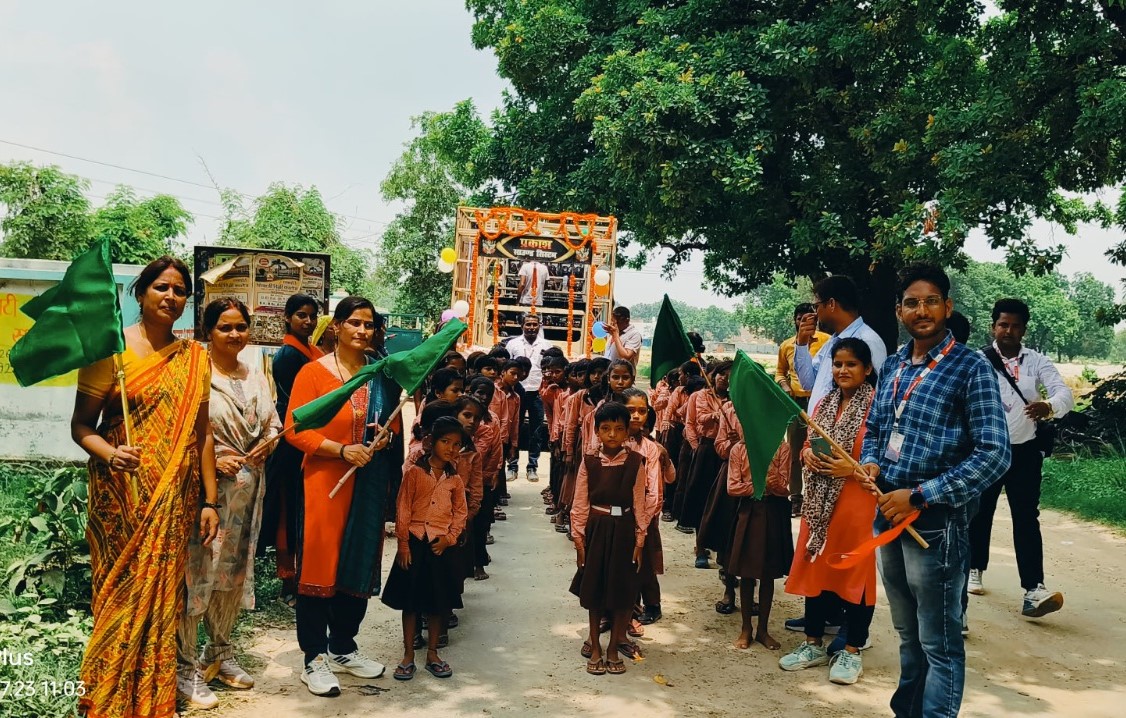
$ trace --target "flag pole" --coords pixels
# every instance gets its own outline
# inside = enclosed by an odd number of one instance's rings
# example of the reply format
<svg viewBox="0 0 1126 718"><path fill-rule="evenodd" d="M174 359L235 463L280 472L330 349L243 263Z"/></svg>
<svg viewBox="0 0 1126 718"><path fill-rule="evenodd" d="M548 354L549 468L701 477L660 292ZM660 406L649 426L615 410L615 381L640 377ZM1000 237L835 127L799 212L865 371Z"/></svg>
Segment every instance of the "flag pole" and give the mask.
<svg viewBox="0 0 1126 718"><path fill-rule="evenodd" d="M861 465L804 411L800 411L800 417L807 425L811 429L830 444L835 454L852 464L856 469L860 469ZM906 532L924 549L930 548L928 542L911 526L906 526ZM885 494L877 487L875 488L877 496L882 496Z"/></svg>
<svg viewBox="0 0 1126 718"><path fill-rule="evenodd" d="M399 404L388 417L380 431L370 444L364 446L368 449L379 441L389 433L389 426L400 413L404 407L413 397L409 394L405 394ZM335 496L356 471L359 467L353 465L341 478L329 493L329 499L334 498Z"/></svg>
<svg viewBox="0 0 1126 718"><path fill-rule="evenodd" d="M127 445L133 447L133 429L126 387L126 380L123 353L115 353L114 358L119 391L122 403L123 421ZM135 504L139 499L139 492L136 477L132 472L127 472L131 497Z"/></svg>

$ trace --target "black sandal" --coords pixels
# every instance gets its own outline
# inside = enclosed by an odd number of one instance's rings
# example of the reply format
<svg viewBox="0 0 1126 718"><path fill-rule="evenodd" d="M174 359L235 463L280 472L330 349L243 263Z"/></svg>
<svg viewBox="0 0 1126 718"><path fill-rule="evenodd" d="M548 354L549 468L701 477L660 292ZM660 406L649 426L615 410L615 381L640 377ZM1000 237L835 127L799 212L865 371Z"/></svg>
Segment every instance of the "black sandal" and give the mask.
<svg viewBox="0 0 1126 718"><path fill-rule="evenodd" d="M716 612L725 615L731 615L738 609L735 601L730 602L718 601L715 605Z"/></svg>

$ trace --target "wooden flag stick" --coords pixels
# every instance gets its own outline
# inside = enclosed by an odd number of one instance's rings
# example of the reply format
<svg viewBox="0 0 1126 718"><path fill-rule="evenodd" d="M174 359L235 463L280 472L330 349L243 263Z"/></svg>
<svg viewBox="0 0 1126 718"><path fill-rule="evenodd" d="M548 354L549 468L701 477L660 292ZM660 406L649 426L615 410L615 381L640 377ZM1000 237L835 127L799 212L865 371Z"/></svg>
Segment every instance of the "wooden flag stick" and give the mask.
<svg viewBox="0 0 1126 718"><path fill-rule="evenodd" d="M277 434L264 442L260 444L250 451L246 458L252 458L266 454L271 446L278 442L287 434L295 430L297 426L296 422L284 428Z"/></svg>
<svg viewBox="0 0 1126 718"><path fill-rule="evenodd" d="M122 353L116 353L114 357L119 391L122 403L123 419L127 445L133 447L133 429L126 387L124 360ZM131 497L135 503L139 501L139 491L136 476L131 472L127 472Z"/></svg>
<svg viewBox="0 0 1126 718"><path fill-rule="evenodd" d="M861 469L861 465L804 411L800 411L800 416L807 426L828 442L838 457L843 458L850 463L857 469ZM928 542L911 526L906 526L906 532L924 549L930 548ZM882 496L883 492L876 488L877 495Z"/></svg>
<svg viewBox="0 0 1126 718"><path fill-rule="evenodd" d="M376 444L389 433L388 427L401 412L403 408L411 399L411 395L407 394L389 416L380 431L370 444L364 446L369 449ZM359 467L353 465L341 478L329 493L329 499L334 498L335 496L356 471Z"/></svg>

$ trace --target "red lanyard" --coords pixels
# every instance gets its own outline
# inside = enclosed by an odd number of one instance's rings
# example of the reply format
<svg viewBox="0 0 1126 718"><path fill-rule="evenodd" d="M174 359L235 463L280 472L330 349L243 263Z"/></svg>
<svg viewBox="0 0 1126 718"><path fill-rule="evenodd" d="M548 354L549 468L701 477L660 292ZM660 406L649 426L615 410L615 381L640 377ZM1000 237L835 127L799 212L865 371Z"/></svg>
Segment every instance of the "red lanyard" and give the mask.
<svg viewBox="0 0 1126 718"><path fill-rule="evenodd" d="M953 338L944 346L939 355L931 359L926 368L909 385L895 412L895 426L896 428L904 411L909 398L915 389L944 358L950 353L956 342ZM900 379L907 362L902 362L894 378L892 400L897 396Z"/></svg>

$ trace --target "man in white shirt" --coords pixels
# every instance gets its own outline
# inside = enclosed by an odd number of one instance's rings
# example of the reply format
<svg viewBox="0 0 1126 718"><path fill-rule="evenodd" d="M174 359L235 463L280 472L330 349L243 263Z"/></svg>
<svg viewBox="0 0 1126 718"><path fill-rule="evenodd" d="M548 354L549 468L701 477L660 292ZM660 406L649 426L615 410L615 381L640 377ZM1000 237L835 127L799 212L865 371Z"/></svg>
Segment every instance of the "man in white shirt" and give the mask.
<svg viewBox="0 0 1126 718"><path fill-rule="evenodd" d="M630 324L631 314L629 308L624 306L616 306L612 312L612 322L604 324L608 333L607 341L603 356L612 360L623 359L631 362L636 370L638 363L643 339L640 330L636 327Z"/></svg>
<svg viewBox="0 0 1126 718"><path fill-rule="evenodd" d="M542 382L542 371L541 366L543 351L552 345L543 337L540 320L537 315L529 313L524 316L522 322L522 334L508 341L506 347L512 359L523 357L532 362L528 376L522 383L524 391L522 396L519 423L522 427L524 415L528 415L528 460L526 472L527 479L531 482L538 482L538 461L541 448L541 429L545 418L544 408L539 392ZM519 457L517 456L508 461L508 480L515 481L518 473Z"/></svg>
<svg viewBox="0 0 1126 718"><path fill-rule="evenodd" d="M818 403L833 387L831 351L838 340L855 336L864 341L871 349L873 366L878 374L887 357L887 348L882 338L864 322L860 315L859 291L849 277L836 274L821 280L813 287L814 313L804 316L798 326L795 342L794 366L802 386L810 389L809 410L811 415ZM815 357L811 355L810 345L818 325L832 335Z"/></svg>
<svg viewBox="0 0 1126 718"><path fill-rule="evenodd" d="M525 261L518 271L518 304L522 307L542 307L544 303L544 293L549 271L546 264L534 261ZM534 369L538 372L538 366Z"/></svg>
<svg viewBox="0 0 1126 718"><path fill-rule="evenodd" d="M1038 518L1038 508L1042 479L1043 448L1037 440L1037 422L1062 416L1073 408L1074 398L1055 366L1046 356L1021 346L1030 316L1029 306L1017 299L1002 299L995 303L992 314L994 343L983 350L996 372L1009 430L1012 453L1012 465L1001 478L982 494L980 508L970 527L970 564L969 593L980 595L985 593L981 577L988 564L992 523L1000 492L1005 489L1012 517L1015 554L1021 584L1025 592L1021 614L1030 617L1039 617L1061 609L1063 602L1063 593L1049 591L1044 587L1043 544Z"/></svg>

